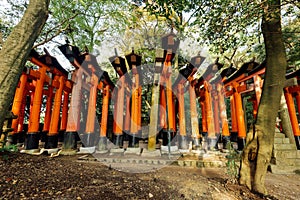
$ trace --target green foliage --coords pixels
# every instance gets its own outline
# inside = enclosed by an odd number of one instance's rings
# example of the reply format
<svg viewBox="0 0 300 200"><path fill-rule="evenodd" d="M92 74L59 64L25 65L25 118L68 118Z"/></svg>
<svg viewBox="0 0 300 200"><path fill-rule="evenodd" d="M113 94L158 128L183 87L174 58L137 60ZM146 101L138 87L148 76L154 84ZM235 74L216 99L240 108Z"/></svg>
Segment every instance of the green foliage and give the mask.
<svg viewBox="0 0 300 200"><path fill-rule="evenodd" d="M236 163L240 163L241 157L241 156L233 147L231 142L228 142L226 147L228 150L228 154L226 156L227 160L226 165L227 169L227 173L232 179L236 181L239 175L239 165Z"/></svg>

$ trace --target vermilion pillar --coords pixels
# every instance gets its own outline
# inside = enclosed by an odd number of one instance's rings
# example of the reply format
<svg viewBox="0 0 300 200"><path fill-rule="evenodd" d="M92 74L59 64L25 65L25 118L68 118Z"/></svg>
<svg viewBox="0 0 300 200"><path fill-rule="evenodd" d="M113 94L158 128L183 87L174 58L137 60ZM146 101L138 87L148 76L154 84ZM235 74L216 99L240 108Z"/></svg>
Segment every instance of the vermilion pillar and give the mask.
<svg viewBox="0 0 300 200"><path fill-rule="evenodd" d="M88 110L87 116L86 127L83 142L86 147L90 147L95 146L95 130L96 112L96 103L97 95L98 77L93 73L92 72L91 79L90 83L91 85L89 97Z"/></svg>
<svg viewBox="0 0 300 200"><path fill-rule="evenodd" d="M198 116L197 111L196 98L195 89L191 82L189 85L190 104L190 109L191 121L192 133L192 137L194 141L194 144L196 148L199 148L200 144L200 136L199 131Z"/></svg>
<svg viewBox="0 0 300 200"><path fill-rule="evenodd" d="M179 104L178 102L179 109L178 107L179 121L179 125L180 143L180 148L185 149L189 148L188 147L187 145L186 130L185 111L184 91L183 85L182 84L178 84L177 89L178 91L177 96L178 100Z"/></svg>
<svg viewBox="0 0 300 200"><path fill-rule="evenodd" d="M212 105L212 103L210 91L208 83L205 80L204 84L204 88L205 92L204 91L205 101L205 107L207 123L208 137L208 146L210 149L214 149L215 148L216 140L215 130L213 114Z"/></svg>
<svg viewBox="0 0 300 200"><path fill-rule="evenodd" d="M27 78L27 74L23 73L22 74L20 78L19 84L16 90L12 107L12 111L16 116L17 114L18 118L12 120L12 126L10 126L14 129L9 136L10 139L12 144L16 144L17 142L18 125L20 121L22 121L21 123L23 124L23 120L19 120L21 119L20 115L23 115L24 117L24 113L20 114L22 113L20 112L24 112L24 109L22 110L22 104L25 104L26 102L26 91ZM25 109L25 105L23 105L23 106Z"/></svg>
<svg viewBox="0 0 300 200"><path fill-rule="evenodd" d="M27 150L34 149L38 149L39 139L39 133L38 135L39 130L40 112L42 101L43 89L46 76L47 66L43 66L41 65L39 69L39 73L40 73L39 77L36 82L36 85L33 98L31 111L30 112L28 134L27 132L26 148Z"/></svg>
<svg viewBox="0 0 300 200"><path fill-rule="evenodd" d="M132 91L131 104L131 121L130 125L131 125L130 131L132 135L132 141L130 145L131 146L135 146L138 141L137 138L138 131L139 129L138 125L139 121L139 83L139 74L135 73L133 79Z"/></svg>
<svg viewBox="0 0 300 200"><path fill-rule="evenodd" d="M83 70L80 66L73 74L72 81L74 82L72 90L72 95L71 97L69 110L66 131L64 135L64 141L63 148L67 150L73 149L77 148L77 142L76 140L80 124L80 116L81 110L80 112L81 106L82 80Z"/></svg>
<svg viewBox="0 0 300 200"><path fill-rule="evenodd" d="M201 108L202 122L202 132L204 136L206 136L208 132L207 122L207 118L205 108L205 101L201 101L199 100Z"/></svg>
<svg viewBox="0 0 300 200"><path fill-rule="evenodd" d="M62 103L62 98L63 90L65 82L65 77L63 76L56 76L54 80L59 82L59 86L56 90L54 99L51 117L50 127L49 132L48 132L46 141L45 146L46 149L57 148L58 140L59 121L60 117L60 111Z"/></svg>
<svg viewBox="0 0 300 200"><path fill-rule="evenodd" d="M124 132L126 132L128 134L130 131L130 120L131 122L130 113L130 106L131 108L130 101L130 95L126 93L126 108L125 119L124 128ZM126 140L128 141L127 137Z"/></svg>
<svg viewBox="0 0 300 200"><path fill-rule="evenodd" d="M226 104L225 104L223 88L221 84L218 84L217 86L218 98L219 108L220 110L219 115L221 120L222 128L222 134L223 148L226 148L228 142L230 142L230 134L229 129L227 116L226 109Z"/></svg>
<svg viewBox="0 0 300 200"><path fill-rule="evenodd" d="M217 94L215 93L213 97L213 108L214 122L215 130L217 137L219 137L220 131L220 120L219 109L219 105L218 101L219 101ZM218 138L217 139L218 141Z"/></svg>
<svg viewBox="0 0 300 200"><path fill-rule="evenodd" d="M49 85L48 88L46 95L47 95L46 102L46 108L44 120L43 133L43 137L44 139L49 130L51 118L52 107L53 93L53 86ZM55 79L54 80L55 82Z"/></svg>
<svg viewBox="0 0 300 200"><path fill-rule="evenodd" d="M124 105L124 91L125 77L123 76L119 79L119 83L117 93L117 100L116 98L117 104L115 110L116 112L114 117L115 121L115 128L114 133L115 139L114 141L115 145L122 146L123 127L123 123Z"/></svg>
<svg viewBox="0 0 300 200"><path fill-rule="evenodd" d="M98 149L101 150L107 149L106 148L106 144L107 140L106 139L107 133L108 115L109 106L110 90L110 86L108 85L106 85L103 90L103 94L102 109L101 123L100 130L100 137Z"/></svg>
<svg viewBox="0 0 300 200"><path fill-rule="evenodd" d="M238 132L238 149L241 150L244 148L246 140L246 131L244 115L243 107L242 102L242 98L240 94L238 92L237 87L240 85L237 83L233 83L234 91L234 98L236 115Z"/></svg>
<svg viewBox="0 0 300 200"><path fill-rule="evenodd" d="M68 103L69 105L69 93L68 91L64 91L63 98L62 113L61 120L60 131L66 131L67 125L68 113L69 107Z"/></svg>
<svg viewBox="0 0 300 200"><path fill-rule="evenodd" d="M287 105L290 118L293 131L295 137L299 137L300 136L300 132L299 128L298 121L296 113L295 105L294 104L294 100L292 95L288 90L288 88L284 88L284 93ZM297 141L296 142L297 144Z"/></svg>

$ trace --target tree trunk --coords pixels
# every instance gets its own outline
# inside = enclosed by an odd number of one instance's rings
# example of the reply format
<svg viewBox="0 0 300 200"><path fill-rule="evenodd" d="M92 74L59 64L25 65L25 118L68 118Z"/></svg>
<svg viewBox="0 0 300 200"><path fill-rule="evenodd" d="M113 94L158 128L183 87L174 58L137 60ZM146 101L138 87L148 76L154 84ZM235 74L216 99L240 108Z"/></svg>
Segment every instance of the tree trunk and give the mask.
<svg viewBox="0 0 300 200"><path fill-rule="evenodd" d="M4 121L5 116L9 109L13 99L15 90L27 59L34 43L41 31L46 21L48 14L48 8L50 0L30 0L28 7L25 12L21 20L15 27L7 39L0 51L0 118L0 132Z"/></svg>
<svg viewBox="0 0 300 200"><path fill-rule="evenodd" d="M264 13L262 23L262 28L265 44L267 66L266 69L262 96L259 107L257 120L253 130L247 137L247 144L243 152L240 174L240 183L246 185L255 192L266 195L267 191L265 187L265 178L267 170L271 157L274 140L276 118L278 114L278 110L280 105L280 100L284 83L287 63L284 44L283 42L281 29L280 0L269 0L264 3Z"/></svg>

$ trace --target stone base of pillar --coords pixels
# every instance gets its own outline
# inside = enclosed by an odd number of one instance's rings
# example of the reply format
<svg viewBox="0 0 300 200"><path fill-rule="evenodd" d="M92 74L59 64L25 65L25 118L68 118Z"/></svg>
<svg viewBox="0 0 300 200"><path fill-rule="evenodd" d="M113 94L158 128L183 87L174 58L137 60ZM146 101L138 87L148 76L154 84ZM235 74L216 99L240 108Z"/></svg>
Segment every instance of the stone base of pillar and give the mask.
<svg viewBox="0 0 300 200"><path fill-rule="evenodd" d="M59 142L63 142L64 140L64 136L65 130L59 130L58 135L58 140Z"/></svg>
<svg viewBox="0 0 300 200"><path fill-rule="evenodd" d="M64 137L63 149L69 150L73 149L77 149L77 139L78 135L77 137L78 133L76 132L65 132Z"/></svg>
<svg viewBox="0 0 300 200"><path fill-rule="evenodd" d="M238 133L236 132L231 132L231 136L230 134L231 140L233 142L237 142L238 138Z"/></svg>
<svg viewBox="0 0 300 200"><path fill-rule="evenodd" d="M241 151L242 151L245 146L246 142L246 138L242 138L238 137L237 142L238 146L238 150Z"/></svg>
<svg viewBox="0 0 300 200"><path fill-rule="evenodd" d="M96 148L100 151L103 151L107 149L107 138L105 137L100 137L99 140L98 144L98 148Z"/></svg>
<svg viewBox="0 0 300 200"><path fill-rule="evenodd" d="M201 138L193 138L193 150L200 150L201 148Z"/></svg>
<svg viewBox="0 0 300 200"><path fill-rule="evenodd" d="M129 147L138 147L139 142L139 138L137 133L131 133L131 135L129 135Z"/></svg>
<svg viewBox="0 0 300 200"><path fill-rule="evenodd" d="M38 132L28 132L27 135L25 143L25 148L26 150L37 149L39 148L39 138L40 140Z"/></svg>
<svg viewBox="0 0 300 200"><path fill-rule="evenodd" d="M217 141L218 143L217 138L218 137L208 137L207 140L208 150L218 150L217 145Z"/></svg>
<svg viewBox="0 0 300 200"><path fill-rule="evenodd" d="M163 138L162 145L164 146L168 146L169 141L171 144L170 144L171 146L175 145L175 141L172 140L175 138L176 132L175 132L172 130L163 130L162 136L163 136L162 140Z"/></svg>
<svg viewBox="0 0 300 200"><path fill-rule="evenodd" d="M119 147L123 147L123 135L119 134L115 135L114 136L114 140L113 141L114 145Z"/></svg>
<svg viewBox="0 0 300 200"><path fill-rule="evenodd" d="M54 135L47 135L47 137L45 143L45 149L52 149L57 148L58 144L58 133Z"/></svg>
<svg viewBox="0 0 300 200"><path fill-rule="evenodd" d="M298 150L300 150L300 136L294 136L295 138L295 142Z"/></svg>
<svg viewBox="0 0 300 200"><path fill-rule="evenodd" d="M84 133L86 134L82 134L81 137L82 145L83 143L84 147L92 147L96 145L96 134L94 133Z"/></svg>
<svg viewBox="0 0 300 200"><path fill-rule="evenodd" d="M188 149L188 145L187 138L186 136L180 135L179 139L180 149L184 149L182 150Z"/></svg>
<svg viewBox="0 0 300 200"><path fill-rule="evenodd" d="M25 131L22 131L17 133L18 137L18 143L20 144L24 143L23 144L25 143L26 133Z"/></svg>
<svg viewBox="0 0 300 200"><path fill-rule="evenodd" d="M17 144L18 140L18 138L19 134L17 133L13 133L15 134L9 134L7 137L7 143L11 145L14 144L14 145Z"/></svg>
<svg viewBox="0 0 300 200"><path fill-rule="evenodd" d="M48 131L41 131L40 134L40 138L41 142L46 142L47 140L48 135L47 137Z"/></svg>

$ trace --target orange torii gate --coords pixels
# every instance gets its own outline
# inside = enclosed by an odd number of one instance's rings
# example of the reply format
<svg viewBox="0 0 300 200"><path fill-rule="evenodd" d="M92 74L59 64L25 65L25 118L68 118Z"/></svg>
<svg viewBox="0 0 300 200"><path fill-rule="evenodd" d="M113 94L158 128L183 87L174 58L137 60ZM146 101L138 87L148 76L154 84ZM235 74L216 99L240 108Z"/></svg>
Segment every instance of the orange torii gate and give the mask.
<svg viewBox="0 0 300 200"><path fill-rule="evenodd" d="M40 115L43 95L47 96L46 112L44 119L43 131L46 135L45 142L45 148L48 149L57 147L58 139L58 132L64 128L67 112L64 112L60 118L60 108L62 104L62 99L64 99L63 105L67 106L70 91L72 87L72 83L68 80L68 72L60 66L57 60L46 51L46 54L41 56L33 50L30 55L30 61L40 68L36 69L28 69L28 71L24 70L21 76L19 84L16 90L12 110L19 117L12 121L12 128L15 130L11 133L12 143L17 143L18 133L22 132L24 127L24 120L26 101L27 96L31 95L31 107L29 115L29 123L26 141L25 145L27 150L38 149L40 137ZM52 100L54 103L52 106ZM60 120L62 124L59 124Z"/></svg>
<svg viewBox="0 0 300 200"><path fill-rule="evenodd" d="M125 83L126 79L125 76L127 73L126 63L125 59L117 55L117 51L115 56L109 58L110 61L115 70L119 76L119 80L114 91L113 97L114 105L114 116L113 131L114 135L113 136L113 140L115 145L121 147L123 146L123 130L124 115L123 117L124 111L124 107L125 87Z"/></svg>
<svg viewBox="0 0 300 200"><path fill-rule="evenodd" d="M68 118L66 131L64 135L64 144L63 146L65 150L71 149L75 149L77 147L78 133L80 130L84 132L80 136L85 147L91 147L95 146L96 137L99 135L95 133L96 111L96 103L97 93L99 78L103 72L97 63L96 57L88 53L89 52L80 53L79 48L71 45L67 44L60 46L59 48L63 54L67 57L70 62L75 68L72 76L73 86ZM84 89L89 93L88 103L86 113L81 113L82 109L82 95ZM81 120L81 116L86 118L86 122Z"/></svg>
<svg viewBox="0 0 300 200"><path fill-rule="evenodd" d="M300 150L300 134L299 123L300 103L300 75L300 70L299 70L286 74L286 79L291 79L296 78L297 82L297 85L289 86L284 88L284 94L286 101L290 118L292 128L295 140L296 145L298 150ZM296 103L295 105L295 101L296 99ZM298 111L298 115L297 117L297 113ZM297 107L297 112L296 110Z"/></svg>
<svg viewBox="0 0 300 200"><path fill-rule="evenodd" d="M236 67L235 69L231 64L231 66L224 69L223 68L219 71L221 71L217 76L209 82L213 85L214 89L212 93L214 104L214 121L216 125L219 121L220 123L221 121L219 129L221 132L222 138L221 138L223 145L223 149L226 149L227 147L228 142L230 142L230 133L228 119L226 110L225 95L225 89L223 83L225 79L236 71Z"/></svg>
<svg viewBox="0 0 300 200"><path fill-rule="evenodd" d="M220 132L219 125L219 118L214 115L218 114L217 110L214 111L214 107L217 109L217 105L214 102L212 98L212 93L214 89L210 83L209 81L214 77L218 70L220 70L223 65L222 65L216 61L216 63L214 64L209 65L206 70L202 75L197 81L196 87L196 91L199 97L199 103L201 107L202 117L202 133L205 139L207 139L208 147L210 149L216 149L217 147L217 143Z"/></svg>
<svg viewBox="0 0 300 200"><path fill-rule="evenodd" d="M98 146L98 150L106 150L107 146L107 136L108 138L107 131L108 121L109 105L111 97L111 90L115 89L114 88L114 85L110 79L107 72L105 71L104 70L103 74L100 79L100 84L99 82L98 88L101 92L102 96L102 109L101 113L100 130L100 136Z"/></svg>
<svg viewBox="0 0 300 200"><path fill-rule="evenodd" d="M129 147L133 147L138 143L138 139L142 137L141 129L142 99L142 94L141 77L142 79L141 72L141 61L142 57L134 53L134 48L131 53L125 56L126 59L130 70L131 70L132 74L132 82L131 89L132 93L131 98L131 117L130 130L130 134Z"/></svg>
<svg viewBox="0 0 300 200"><path fill-rule="evenodd" d="M224 81L225 92L225 96L230 98L231 110L231 118L232 128L231 132L233 133L237 132L238 149L241 150L244 148L246 140L246 125L244 112L243 106L242 95L245 94L252 95L251 101L253 102L253 113L254 117L256 116L261 94L262 81L261 76L264 74L265 70L264 64L259 65L257 62L252 61L242 65L242 67Z"/></svg>
<svg viewBox="0 0 300 200"><path fill-rule="evenodd" d="M187 149L187 136L186 129L185 104L184 96L185 90L185 85L187 81L189 82L188 89L190 100L191 125L192 129L191 137L195 148L200 148L200 138L201 136L199 130L198 117L196 100L195 87L195 81L193 76L197 71L200 66L203 62L205 58L199 55L191 58L191 62L187 65L179 70L180 74L173 85L174 91L176 91L178 103L178 114L179 122L178 120L180 138L179 139L179 147L183 149Z"/></svg>

